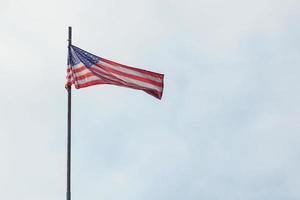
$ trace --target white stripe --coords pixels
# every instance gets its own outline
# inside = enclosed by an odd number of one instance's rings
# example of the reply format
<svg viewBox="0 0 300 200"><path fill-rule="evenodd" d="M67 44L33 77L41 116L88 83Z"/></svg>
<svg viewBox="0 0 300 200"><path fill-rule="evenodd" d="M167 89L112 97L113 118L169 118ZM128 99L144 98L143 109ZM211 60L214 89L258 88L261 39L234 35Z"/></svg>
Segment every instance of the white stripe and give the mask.
<svg viewBox="0 0 300 200"><path fill-rule="evenodd" d="M137 80L126 77L112 73L113 72L107 72L109 73L115 77L119 78L120 79L125 82L126 82L142 87L156 90L160 92L161 90L162 92L162 87L156 86L149 83L144 82ZM99 69L99 67L92 65L91 68L94 68ZM107 78L111 79L110 77Z"/></svg>
<svg viewBox="0 0 300 200"><path fill-rule="evenodd" d="M75 81L76 86L77 85L84 84L88 82L98 80L102 80L102 79L96 76L92 76L88 77L84 79Z"/></svg>
<svg viewBox="0 0 300 200"><path fill-rule="evenodd" d="M148 74L146 74L136 71L118 66L112 65L103 61L102 62L100 58L99 64L104 66L110 68L123 72L129 74L134 75L145 78L158 82L159 82L163 81L159 78L152 76Z"/></svg>

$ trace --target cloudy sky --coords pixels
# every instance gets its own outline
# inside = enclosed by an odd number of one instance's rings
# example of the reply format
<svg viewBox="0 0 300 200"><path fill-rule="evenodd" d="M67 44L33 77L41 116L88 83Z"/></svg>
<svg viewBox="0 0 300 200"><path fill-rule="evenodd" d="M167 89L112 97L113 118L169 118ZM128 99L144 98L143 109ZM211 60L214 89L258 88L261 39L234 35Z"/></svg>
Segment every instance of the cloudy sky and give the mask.
<svg viewBox="0 0 300 200"><path fill-rule="evenodd" d="M64 87L66 73L67 41L67 26L73 26L73 44L99 56L125 64L165 74L164 96L160 101L141 91L106 85L73 90L72 200L98 199L113 200L261 200L300 200L300 83L299 79L300 71L300 0L253 0L249 1L229 0L124 0L0 0L0 83L0 200L64 200L66 187L66 144L67 94Z"/></svg>

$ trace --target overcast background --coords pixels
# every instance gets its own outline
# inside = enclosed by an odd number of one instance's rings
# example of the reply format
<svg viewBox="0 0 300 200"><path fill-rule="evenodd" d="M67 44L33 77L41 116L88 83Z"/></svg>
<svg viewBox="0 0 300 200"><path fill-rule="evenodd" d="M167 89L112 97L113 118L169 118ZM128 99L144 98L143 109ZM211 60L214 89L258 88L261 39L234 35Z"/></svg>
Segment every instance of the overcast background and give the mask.
<svg viewBox="0 0 300 200"><path fill-rule="evenodd" d="M292 200L300 200L300 79L300 0L253 0L249 1L229 0L127 0L74 0L70 1L54 0L0 0L0 147L0 200L64 200L66 187L66 146L67 94L64 88L66 72L67 46L67 26L73 26L73 44L99 56L125 64L165 74L164 98L160 101L141 91L105 85L73 90L73 103L72 200L100 199L113 200Z"/></svg>

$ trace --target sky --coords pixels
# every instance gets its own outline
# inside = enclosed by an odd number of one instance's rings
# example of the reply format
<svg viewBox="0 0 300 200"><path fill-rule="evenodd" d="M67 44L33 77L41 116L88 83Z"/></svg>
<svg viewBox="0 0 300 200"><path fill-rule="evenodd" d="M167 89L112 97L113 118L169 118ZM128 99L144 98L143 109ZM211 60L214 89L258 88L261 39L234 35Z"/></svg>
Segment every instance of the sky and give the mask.
<svg viewBox="0 0 300 200"><path fill-rule="evenodd" d="M73 44L99 56L125 64L165 74L165 85L163 97L161 101L141 91L108 85L101 85L72 91L72 200L98 199L115 200L200 200L300 200L300 194L300 83L299 79L300 69L300 0L253 0L249 1L227 0L127 0L71 0L0 0L0 83L0 199L11 200L64 200L66 189L66 156L67 94L64 87L66 74L68 25L73 27Z"/></svg>

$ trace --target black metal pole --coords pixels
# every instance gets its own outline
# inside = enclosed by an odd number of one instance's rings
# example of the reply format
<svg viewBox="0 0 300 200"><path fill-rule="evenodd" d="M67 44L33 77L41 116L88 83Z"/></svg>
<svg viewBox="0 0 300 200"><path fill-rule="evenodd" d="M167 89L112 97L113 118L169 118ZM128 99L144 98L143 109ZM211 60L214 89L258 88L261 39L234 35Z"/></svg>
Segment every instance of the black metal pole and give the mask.
<svg viewBox="0 0 300 200"><path fill-rule="evenodd" d="M68 131L67 136L67 185L66 200L71 200L71 86L69 86L67 87L68 97L68 114L67 131ZM72 27L68 27L68 51L70 51L70 46L72 43Z"/></svg>

